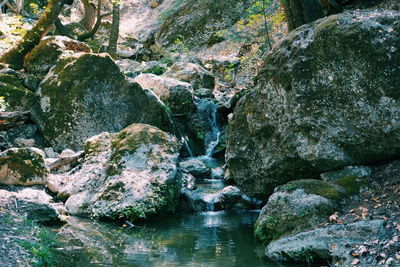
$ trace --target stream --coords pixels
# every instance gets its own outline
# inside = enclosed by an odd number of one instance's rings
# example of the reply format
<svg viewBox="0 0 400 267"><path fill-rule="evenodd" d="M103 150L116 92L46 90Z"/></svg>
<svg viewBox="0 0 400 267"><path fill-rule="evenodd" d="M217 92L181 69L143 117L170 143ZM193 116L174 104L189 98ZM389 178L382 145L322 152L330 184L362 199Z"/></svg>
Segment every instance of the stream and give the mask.
<svg viewBox="0 0 400 267"><path fill-rule="evenodd" d="M263 258L263 246L255 241L253 234L253 226L257 219L260 210L224 211L214 211L214 202L215 194L226 186L222 179L202 179L196 180L196 189L193 194L207 204L202 211L195 213L188 213L178 212L167 217L151 219L147 222L136 225L129 223L110 223L75 217L69 217L66 225L58 229L53 229L62 245L62 251L68 256L60 262L60 266L158 266L245 266L251 267L264 266L284 266L279 264L268 262ZM198 105L198 111L208 126L205 138L205 154L197 158L208 164L209 168L220 167L212 155L214 149L219 142L220 132L216 121L217 111L215 104L207 100L199 100Z"/></svg>

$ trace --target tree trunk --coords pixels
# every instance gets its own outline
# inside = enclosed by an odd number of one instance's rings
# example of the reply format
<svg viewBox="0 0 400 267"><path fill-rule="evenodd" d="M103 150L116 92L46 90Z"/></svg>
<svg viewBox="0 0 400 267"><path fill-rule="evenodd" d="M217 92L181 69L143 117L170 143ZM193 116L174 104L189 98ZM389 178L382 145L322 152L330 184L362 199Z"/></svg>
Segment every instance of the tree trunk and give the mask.
<svg viewBox="0 0 400 267"><path fill-rule="evenodd" d="M89 31L94 27L96 20L96 11L97 9L95 5L88 0L81 0L82 3L84 8L84 13L83 17L80 22L80 24L81 24Z"/></svg>
<svg viewBox="0 0 400 267"><path fill-rule="evenodd" d="M110 33L109 45L107 51L113 58L116 54L117 50L117 44L119 36L119 32L120 14L120 5L117 3L113 3L113 14L112 25Z"/></svg>
<svg viewBox="0 0 400 267"><path fill-rule="evenodd" d="M319 0L287 0L283 1L281 0L283 4L285 12L287 18L288 26L289 31L293 30L301 25L309 23L325 16L324 10L321 5Z"/></svg>
<svg viewBox="0 0 400 267"><path fill-rule="evenodd" d="M31 30L28 31L23 38L17 45L0 57L0 62L3 62L9 64L11 68L18 69L22 69L24 56L38 44L43 36L45 36L49 29L54 23L58 17L62 10L65 0L50 0L44 12L36 23Z"/></svg>

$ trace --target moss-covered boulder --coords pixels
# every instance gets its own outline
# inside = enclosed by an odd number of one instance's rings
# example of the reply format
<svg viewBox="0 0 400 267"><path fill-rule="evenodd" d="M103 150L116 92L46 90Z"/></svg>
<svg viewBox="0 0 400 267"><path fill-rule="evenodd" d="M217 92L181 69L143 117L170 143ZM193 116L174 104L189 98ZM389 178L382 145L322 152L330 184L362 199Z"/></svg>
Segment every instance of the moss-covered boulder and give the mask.
<svg viewBox="0 0 400 267"><path fill-rule="evenodd" d="M80 52L91 52L91 48L86 44L69 38L64 36L50 36L42 39L40 43L27 54L24 59L24 68L30 73L34 74L45 75L49 71L51 67L55 65L58 60L63 53L69 54Z"/></svg>
<svg viewBox="0 0 400 267"><path fill-rule="evenodd" d="M133 221L164 213L173 212L176 208L181 185L181 176L177 168L177 162L181 146L177 139L155 127L144 124L132 124L117 134L103 133L88 140L85 146L85 158L82 167L74 174L53 175L50 179L53 183L59 181L67 185L63 188L59 187L58 195L68 199L66 205L72 214L114 219L127 218Z"/></svg>
<svg viewBox="0 0 400 267"><path fill-rule="evenodd" d="M192 86L188 83L182 82L171 78L163 77L152 74L141 74L134 79L142 88L151 90L170 108L173 113L183 115L187 117L194 112L196 107L194 101L194 92Z"/></svg>
<svg viewBox="0 0 400 267"><path fill-rule="evenodd" d="M320 173L353 165L362 165L400 156L400 119L400 94L398 88L400 81L400 23L400 13L392 11L355 11L332 16L301 27L289 34L278 43L266 57L257 79L255 89L243 97L236 106L228 131L226 159L229 172L241 189L250 196L265 197L272 193L273 188L292 180L317 177Z"/></svg>
<svg viewBox="0 0 400 267"><path fill-rule="evenodd" d="M32 115L47 141L51 143L53 148L60 150L71 148L75 150L81 149L85 140L104 131L117 132L136 121L150 124L170 132L175 132L168 108L149 90L143 90L137 83L131 82L124 76L108 54L100 54L80 53L61 59L51 70L41 84L38 90L38 95L40 99L33 109Z"/></svg>
<svg viewBox="0 0 400 267"><path fill-rule="evenodd" d="M0 154L0 184L11 185L26 185L45 184L47 180L48 170L45 164L43 153L41 150L34 148L12 148L5 151Z"/></svg>
<svg viewBox="0 0 400 267"><path fill-rule="evenodd" d="M322 223L327 222L330 215L339 210L341 201L359 192L360 187L364 185L365 181L363 179L355 177L345 177L332 183L311 179L307 179L292 181L284 185L277 187L274 192L270 197L266 206L264 206L255 225L255 235L258 239L268 243L283 236L303 231Z"/></svg>
<svg viewBox="0 0 400 267"><path fill-rule="evenodd" d="M213 77L211 73L201 66L200 65L188 62L179 62L172 65L163 75L164 76L173 78L182 81L187 82L191 84L195 90L202 88L214 89L215 78Z"/></svg>
<svg viewBox="0 0 400 267"><path fill-rule="evenodd" d="M8 74L0 74L0 95L3 99L4 103L2 106L5 111L25 111L29 110L34 104L36 100L35 94L24 87L22 85L18 78Z"/></svg>
<svg viewBox="0 0 400 267"><path fill-rule="evenodd" d="M203 46L210 46L225 40L217 33L230 27L240 20L244 12L249 5L249 1L241 0L227 0L223 1L205 0L188 0L184 1L174 0L161 11L160 16L162 24L156 34L156 41L164 45L169 45L182 42L187 46L191 48Z"/></svg>

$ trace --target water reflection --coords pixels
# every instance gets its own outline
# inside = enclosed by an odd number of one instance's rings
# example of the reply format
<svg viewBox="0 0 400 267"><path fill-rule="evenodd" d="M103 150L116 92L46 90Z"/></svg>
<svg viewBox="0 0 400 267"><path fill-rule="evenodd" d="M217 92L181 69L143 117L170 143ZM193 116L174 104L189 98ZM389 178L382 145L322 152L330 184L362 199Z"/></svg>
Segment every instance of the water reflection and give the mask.
<svg viewBox="0 0 400 267"><path fill-rule="evenodd" d="M172 215L167 218L154 220L143 225L129 229L125 229L118 225L91 221L84 219L71 217L68 225L58 230L60 240L65 244L65 249L71 256L68 262L63 262L61 266L205 266L209 267L216 266L280 266L265 261L260 257L263 253L262 248L256 246L251 229L259 213L250 211L248 212L205 212L197 214L177 215Z"/></svg>

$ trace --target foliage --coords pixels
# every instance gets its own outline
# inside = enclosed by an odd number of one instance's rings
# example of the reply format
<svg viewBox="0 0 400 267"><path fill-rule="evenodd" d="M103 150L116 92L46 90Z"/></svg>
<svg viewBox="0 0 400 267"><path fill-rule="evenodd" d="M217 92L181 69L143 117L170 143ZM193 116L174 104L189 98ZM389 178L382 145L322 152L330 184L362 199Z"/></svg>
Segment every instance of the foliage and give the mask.
<svg viewBox="0 0 400 267"><path fill-rule="evenodd" d="M8 105L3 96L0 96L0 112L3 112L7 110L8 106Z"/></svg>

